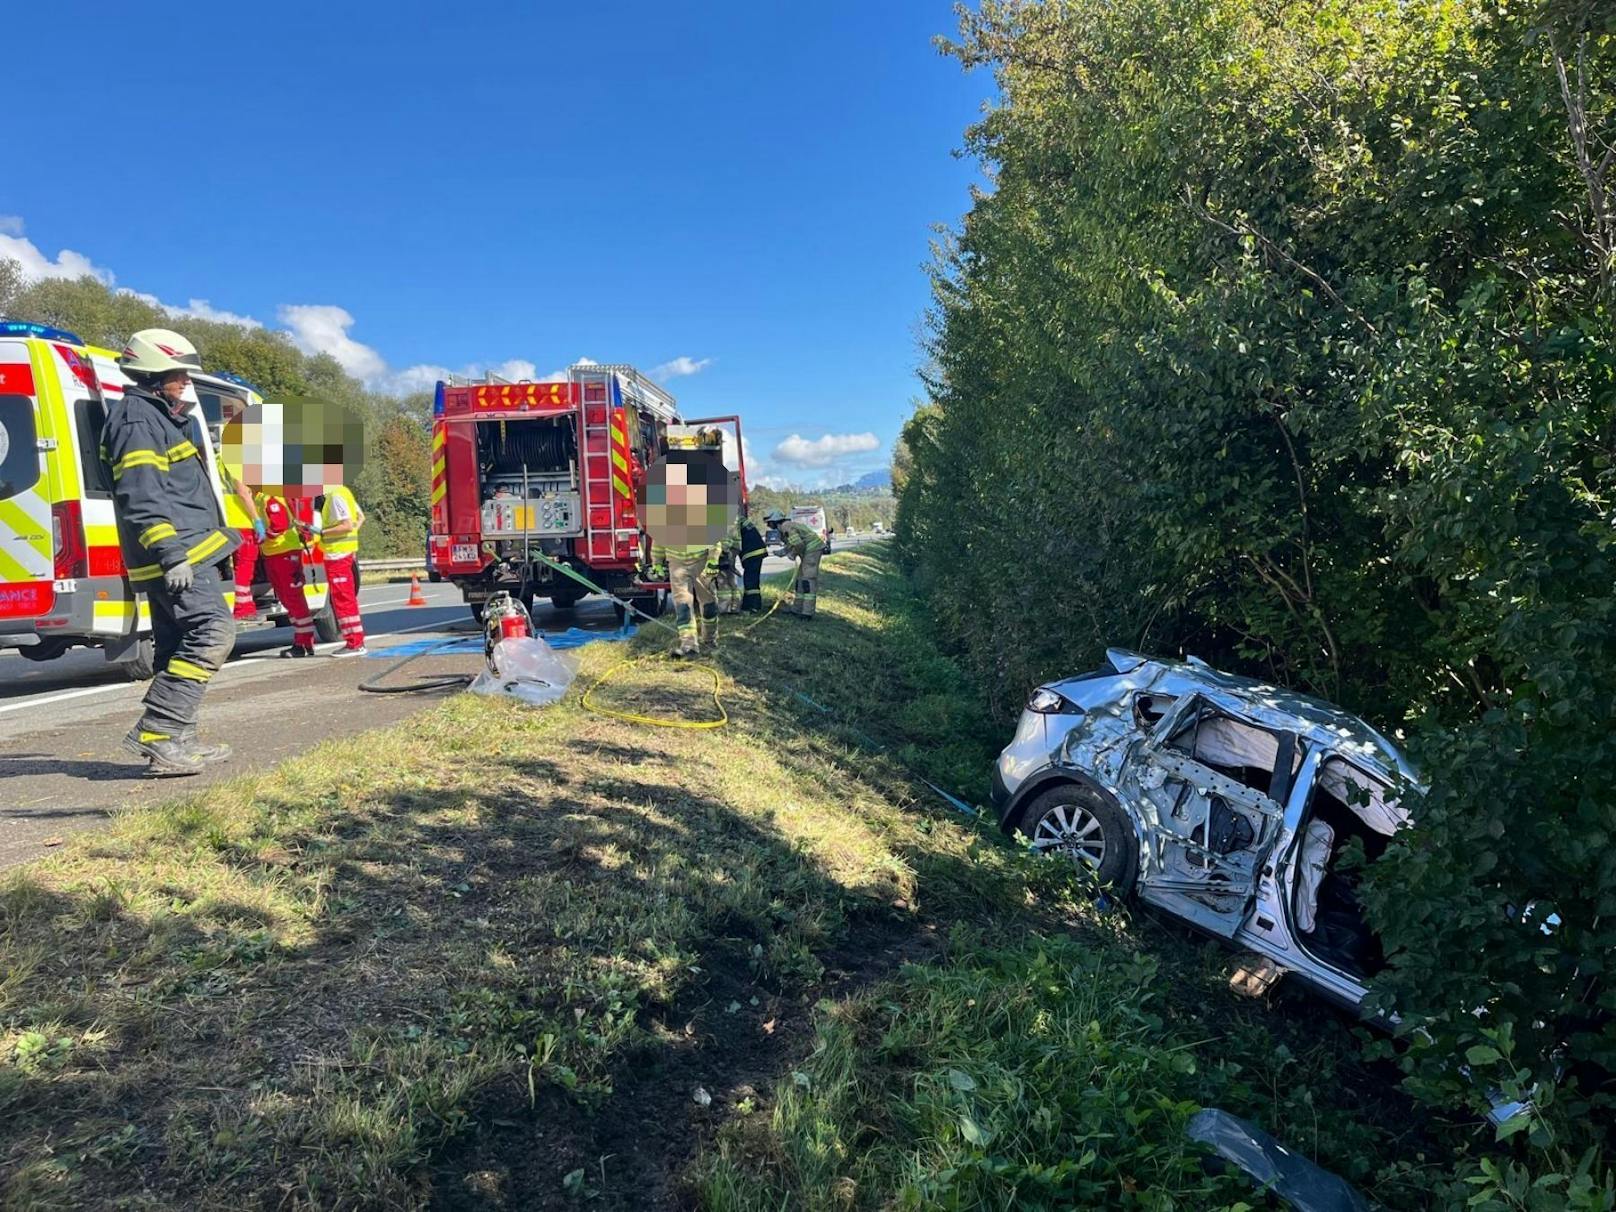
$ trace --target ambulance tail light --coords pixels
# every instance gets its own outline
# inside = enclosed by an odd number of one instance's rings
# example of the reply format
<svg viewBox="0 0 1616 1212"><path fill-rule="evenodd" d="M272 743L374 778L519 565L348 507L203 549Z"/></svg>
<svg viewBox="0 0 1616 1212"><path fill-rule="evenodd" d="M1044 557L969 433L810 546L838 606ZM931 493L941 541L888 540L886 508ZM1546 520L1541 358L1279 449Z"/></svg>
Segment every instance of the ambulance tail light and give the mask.
<svg viewBox="0 0 1616 1212"><path fill-rule="evenodd" d="M80 578L89 576L89 555L82 518L81 503L75 499L52 505L52 524L54 551L54 575L57 580Z"/></svg>

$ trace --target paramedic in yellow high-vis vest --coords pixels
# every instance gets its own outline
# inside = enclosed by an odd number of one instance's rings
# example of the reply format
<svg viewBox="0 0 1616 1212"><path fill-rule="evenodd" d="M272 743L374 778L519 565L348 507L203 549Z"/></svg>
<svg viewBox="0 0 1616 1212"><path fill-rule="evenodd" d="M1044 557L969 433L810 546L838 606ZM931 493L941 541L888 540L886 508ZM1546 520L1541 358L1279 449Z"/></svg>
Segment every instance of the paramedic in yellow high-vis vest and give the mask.
<svg viewBox="0 0 1616 1212"><path fill-rule="evenodd" d="M360 529L366 517L349 489L342 485L328 487L319 503L319 536L324 555L326 574L332 609L346 645L334 656L359 656L368 653L358 597L357 555Z"/></svg>

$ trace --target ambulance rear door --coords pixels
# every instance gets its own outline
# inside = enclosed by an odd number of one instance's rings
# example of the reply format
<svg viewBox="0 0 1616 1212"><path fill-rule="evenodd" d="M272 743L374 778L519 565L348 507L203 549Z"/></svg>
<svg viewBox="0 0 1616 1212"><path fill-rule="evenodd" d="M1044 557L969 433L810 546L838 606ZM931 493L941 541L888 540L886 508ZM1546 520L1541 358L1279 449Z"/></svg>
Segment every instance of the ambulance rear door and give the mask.
<svg viewBox="0 0 1616 1212"><path fill-rule="evenodd" d="M40 409L37 377L49 371L49 366L36 367L33 355L37 342L0 336L0 628L7 620L30 619L50 612L54 602L54 557L51 514L51 492L48 460L53 439L48 438Z"/></svg>

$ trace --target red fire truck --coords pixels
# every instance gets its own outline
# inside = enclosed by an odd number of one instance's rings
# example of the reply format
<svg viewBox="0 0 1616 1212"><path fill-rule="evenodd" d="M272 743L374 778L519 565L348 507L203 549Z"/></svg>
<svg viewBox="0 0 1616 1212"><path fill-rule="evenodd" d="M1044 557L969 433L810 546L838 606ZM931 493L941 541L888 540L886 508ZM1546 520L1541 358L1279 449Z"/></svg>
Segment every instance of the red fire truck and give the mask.
<svg viewBox="0 0 1616 1212"><path fill-rule="evenodd" d="M650 557L635 499L645 469L666 450L666 426L682 423L673 396L628 365L583 363L570 367L563 382L438 383L433 404L430 558L439 578L455 582L478 619L485 601L502 590L520 596L530 608L535 597L548 597L557 608L573 607L589 590L538 557L573 568L595 585L647 612L657 614L666 584L642 578ZM736 461L740 459L739 420L732 417L688 423L734 423Z"/></svg>

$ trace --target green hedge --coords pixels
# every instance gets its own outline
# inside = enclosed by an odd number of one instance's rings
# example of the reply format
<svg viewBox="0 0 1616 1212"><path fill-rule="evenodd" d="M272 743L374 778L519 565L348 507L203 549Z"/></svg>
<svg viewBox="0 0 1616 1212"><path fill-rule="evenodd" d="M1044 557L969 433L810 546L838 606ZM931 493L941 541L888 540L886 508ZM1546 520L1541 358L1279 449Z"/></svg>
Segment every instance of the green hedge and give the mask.
<svg viewBox="0 0 1616 1212"><path fill-rule="evenodd" d="M899 542L943 629L1009 716L1036 681L1092 665L1108 643L1200 657L1338 701L1404 738L1431 783L1416 827L1369 872L1366 899L1392 959L1382 993L1403 1014L1410 1044L1396 1052L1416 1090L1443 1104L1479 1100L1479 1085L1557 1087L1529 1135L1539 1149L1599 1144L1613 1119L1616 993L1603 971L1616 949L1616 468L1616 202L1616 5L1488 0L1077 0L1044 4L1006 1L966 14L953 55L994 72L1001 97L966 137L991 179L935 258L929 400L908 423L899 452Z"/></svg>

